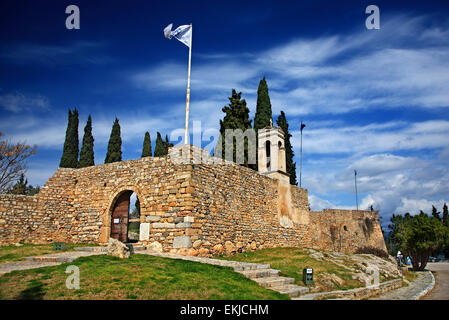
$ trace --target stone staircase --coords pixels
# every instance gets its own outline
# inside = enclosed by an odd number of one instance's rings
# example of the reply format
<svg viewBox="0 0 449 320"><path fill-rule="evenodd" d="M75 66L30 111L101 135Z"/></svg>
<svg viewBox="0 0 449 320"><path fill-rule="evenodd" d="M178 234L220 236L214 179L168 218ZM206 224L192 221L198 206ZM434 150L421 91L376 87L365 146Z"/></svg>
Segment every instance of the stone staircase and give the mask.
<svg viewBox="0 0 449 320"><path fill-rule="evenodd" d="M246 277L256 282L263 287L269 289L285 294L289 295L291 297L297 297L301 295L309 293L309 288L300 286L294 284L295 280L294 278L284 277L279 275L281 271L274 269L270 269L270 265L255 265L260 267L259 268L251 269L249 265L249 269L243 270L238 267L234 267L234 270L242 274ZM262 268L259 266L263 266Z"/></svg>

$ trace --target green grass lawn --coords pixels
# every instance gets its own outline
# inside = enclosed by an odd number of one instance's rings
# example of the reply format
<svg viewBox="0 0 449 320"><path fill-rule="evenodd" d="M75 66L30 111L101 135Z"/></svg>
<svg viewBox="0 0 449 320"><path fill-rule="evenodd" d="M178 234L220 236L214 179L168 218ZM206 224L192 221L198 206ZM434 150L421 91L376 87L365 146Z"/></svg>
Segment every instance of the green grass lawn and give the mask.
<svg viewBox="0 0 449 320"><path fill-rule="evenodd" d="M63 252L64 251L57 251L53 250L53 244L24 244L21 246L10 245L8 246L0 246L0 263L16 261L22 260L26 257L40 255L48 254L52 253ZM66 243L67 251L72 251L74 247L89 246L94 246L91 244L80 244Z"/></svg>
<svg viewBox="0 0 449 320"><path fill-rule="evenodd" d="M288 296L264 288L240 274L235 272L230 268L210 265L187 261L136 254L127 259L121 259L105 255L79 258L72 262L57 266L11 272L0 277L0 299L148 299L223 299L227 300L242 299L289 299ZM65 272L68 265L75 265L79 267L80 273L80 290L67 290L65 283L68 276Z"/></svg>
<svg viewBox="0 0 449 320"><path fill-rule="evenodd" d="M364 284L352 278L353 273L346 269L333 263L326 261L320 261L310 257L306 250L298 248L271 248L248 252L241 253L226 257L220 257L221 259L259 263L268 263L272 268L280 270L282 276L295 278L295 283L301 286L305 286L302 280L302 273L304 268L313 268L314 272L315 291L327 291L351 289L364 286ZM323 272L335 274L345 282L341 285L335 282L329 283L329 281L321 281L321 275Z"/></svg>

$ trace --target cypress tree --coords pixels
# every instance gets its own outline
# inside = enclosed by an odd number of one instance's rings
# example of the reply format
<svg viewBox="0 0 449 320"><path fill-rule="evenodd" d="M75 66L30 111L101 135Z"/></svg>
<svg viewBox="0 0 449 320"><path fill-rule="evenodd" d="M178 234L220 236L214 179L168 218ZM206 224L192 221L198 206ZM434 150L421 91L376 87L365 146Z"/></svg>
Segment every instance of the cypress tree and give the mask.
<svg viewBox="0 0 449 320"><path fill-rule="evenodd" d="M81 168L95 165L94 160L94 152L93 148L94 144L94 139L92 133L92 122L91 115L89 115L87 122L84 129L84 133L82 147L80 153L80 157L78 167Z"/></svg>
<svg viewBox="0 0 449 320"><path fill-rule="evenodd" d="M281 113L277 120L277 125L283 130L285 139L286 161L286 170L287 172L290 176L290 184L295 185L297 185L296 176L296 165L293 161L294 154L290 139L292 136L289 132L288 126L289 127L285 114L282 110Z"/></svg>
<svg viewBox="0 0 449 320"><path fill-rule="evenodd" d="M432 205L432 216L441 221L440 212L438 212L436 208Z"/></svg>
<svg viewBox="0 0 449 320"><path fill-rule="evenodd" d="M256 114L254 120L254 128L256 132L260 129L270 125L270 120L272 120L272 112L270 98L268 92L268 88L267 83L265 77L259 82L257 94Z"/></svg>
<svg viewBox="0 0 449 320"><path fill-rule="evenodd" d="M79 141L78 134L78 126L79 122L78 117L78 112L76 108L73 112L69 109L68 116L68 122L62 156L60 162L59 166L63 168L78 168Z"/></svg>
<svg viewBox="0 0 449 320"><path fill-rule="evenodd" d="M443 206L443 208L442 221L445 226L449 227L449 220L448 211L448 207L445 202Z"/></svg>
<svg viewBox="0 0 449 320"><path fill-rule="evenodd" d="M263 79L260 80L257 93L257 98L256 111L254 121L254 129L256 133L256 141L258 141L258 134L258 130L270 125L270 119L272 122L272 112L270 98L268 92L268 88L266 80L264 75ZM258 142L256 144L256 153L258 148ZM259 165L256 164L256 171Z"/></svg>
<svg viewBox="0 0 449 320"><path fill-rule="evenodd" d="M143 148L141 157L145 157L152 156L151 138L149 133L148 130L145 134L143 145Z"/></svg>
<svg viewBox="0 0 449 320"><path fill-rule="evenodd" d="M220 120L220 133L221 135L218 143L221 143L222 157L224 160L225 156L225 144L226 146L225 135L225 129L241 129L243 132L251 127L251 120L249 120L249 110L246 104L246 100L241 98L241 92L237 93L235 89L232 89L231 97L228 98L230 102L227 106L223 107L222 110L225 114L223 120ZM245 138L244 147L244 166L248 167L248 142ZM231 143L233 144L233 161L236 161L236 145L233 140L226 143Z"/></svg>
<svg viewBox="0 0 449 320"><path fill-rule="evenodd" d="M108 163L117 162L122 160L122 155L121 146L122 142L120 134L120 128L119 121L116 117L111 131L110 139L109 140L107 154L104 163Z"/></svg>
<svg viewBox="0 0 449 320"><path fill-rule="evenodd" d="M138 197L136 197L135 208L136 208L136 212L140 217L140 201Z"/></svg>
<svg viewBox="0 0 449 320"><path fill-rule="evenodd" d="M157 136L155 148L154 155L156 157L160 157L166 155L166 147L164 142L161 137L161 133L157 132Z"/></svg>
<svg viewBox="0 0 449 320"><path fill-rule="evenodd" d="M168 149L169 147L173 147L174 146L173 144L169 142L168 135L166 135L165 142L164 141L165 149L165 155L169 154L168 153Z"/></svg>

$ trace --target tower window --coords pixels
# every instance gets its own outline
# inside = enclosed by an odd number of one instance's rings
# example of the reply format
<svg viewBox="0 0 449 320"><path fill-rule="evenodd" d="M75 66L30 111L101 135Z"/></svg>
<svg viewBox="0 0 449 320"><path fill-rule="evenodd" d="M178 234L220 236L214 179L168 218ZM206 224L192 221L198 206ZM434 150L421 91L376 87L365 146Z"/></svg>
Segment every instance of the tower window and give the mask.
<svg viewBox="0 0 449 320"><path fill-rule="evenodd" d="M268 171L271 171L271 167L270 169L271 163L270 159L271 153L271 145L270 141L266 141L265 146L266 151L267 167Z"/></svg>

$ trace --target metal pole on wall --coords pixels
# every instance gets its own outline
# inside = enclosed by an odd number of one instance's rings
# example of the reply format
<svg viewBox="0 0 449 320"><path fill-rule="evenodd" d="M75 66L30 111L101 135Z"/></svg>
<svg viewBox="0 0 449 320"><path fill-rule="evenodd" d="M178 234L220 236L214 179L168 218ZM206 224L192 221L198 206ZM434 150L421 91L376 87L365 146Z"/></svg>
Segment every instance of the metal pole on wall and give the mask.
<svg viewBox="0 0 449 320"><path fill-rule="evenodd" d="M191 63L191 56L192 40L193 28L192 24L190 24L191 28L190 41L189 51L188 70L187 90L186 105L185 127L185 136L184 140L185 144L188 144L188 136L189 138L188 132L189 112L190 92L190 83Z"/></svg>
<svg viewBox="0 0 449 320"><path fill-rule="evenodd" d="M356 202L356 207L358 211L358 199L357 184L357 179L356 181L357 172L358 171L354 170L355 186Z"/></svg>
<svg viewBox="0 0 449 320"><path fill-rule="evenodd" d="M300 133L301 138L300 139L300 189L302 186L302 132L305 126L306 125L301 122Z"/></svg>

